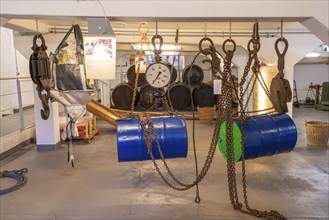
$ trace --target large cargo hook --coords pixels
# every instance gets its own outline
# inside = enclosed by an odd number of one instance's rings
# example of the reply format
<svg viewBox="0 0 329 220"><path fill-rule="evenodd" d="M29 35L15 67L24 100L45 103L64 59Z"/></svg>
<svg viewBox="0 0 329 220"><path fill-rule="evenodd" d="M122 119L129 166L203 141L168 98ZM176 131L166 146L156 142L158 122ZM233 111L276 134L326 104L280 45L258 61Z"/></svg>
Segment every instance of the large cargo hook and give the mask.
<svg viewBox="0 0 329 220"><path fill-rule="evenodd" d="M51 79L50 64L48 56L46 52L47 48L45 41L41 33L37 33L33 39L33 43L32 48L33 52L30 57L29 64L30 76L33 82L37 85L37 89L38 95L42 103L43 110L41 110L41 116L44 120L48 119L50 114L50 110L48 102L50 98L50 89ZM40 46L36 43L37 39L41 39L41 44ZM47 93L42 94L43 89Z"/></svg>

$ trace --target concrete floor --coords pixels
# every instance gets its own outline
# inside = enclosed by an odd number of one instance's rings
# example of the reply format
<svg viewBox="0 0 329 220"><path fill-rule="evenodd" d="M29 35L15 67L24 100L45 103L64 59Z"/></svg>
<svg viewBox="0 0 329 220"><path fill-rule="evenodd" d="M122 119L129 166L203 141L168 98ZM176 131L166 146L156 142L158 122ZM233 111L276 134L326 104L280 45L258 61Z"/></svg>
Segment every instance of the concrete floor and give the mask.
<svg viewBox="0 0 329 220"><path fill-rule="evenodd" d="M177 192L166 186L156 172L151 161L122 163L117 163L116 137L115 128L98 119L98 128L100 132L90 144L86 144L82 141L74 142L75 168L71 167L66 161L66 144L56 151L38 152L34 145L30 145L9 158L1 160L1 170L19 169L25 167L29 169L27 176L29 181L25 186L18 190L0 197L0 219L132 219L230 219L258 219L233 210L229 201L227 185L226 163L217 150L213 163L206 177L200 184L201 204L194 204L195 188L185 192ZM304 124L304 120L315 120L328 121L329 117L328 112L318 111L312 108L302 108L294 109L294 119L298 129L298 142L294 152L248 161L247 166L247 174L249 202L250 206L262 210L277 210L289 219L329 219L328 147L317 148L306 146L306 140ZM188 121L189 139L189 153L187 159L172 159L168 162L175 174L186 182L192 182L195 176L191 132L192 121ZM207 155L214 124L206 125L196 122L196 139L198 160L200 168ZM13 183L8 178L1 178L1 188ZM238 180L241 181L241 164L237 163ZM240 190L240 199L242 202L242 191Z"/></svg>

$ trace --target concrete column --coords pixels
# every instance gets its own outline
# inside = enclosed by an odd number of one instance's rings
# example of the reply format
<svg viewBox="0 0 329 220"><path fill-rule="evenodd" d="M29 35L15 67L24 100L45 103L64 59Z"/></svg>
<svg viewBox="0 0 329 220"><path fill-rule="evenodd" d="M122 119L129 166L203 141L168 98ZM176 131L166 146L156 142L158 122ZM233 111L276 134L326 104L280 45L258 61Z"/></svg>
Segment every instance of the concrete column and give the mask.
<svg viewBox="0 0 329 220"><path fill-rule="evenodd" d="M49 150L53 150L60 146L60 141L59 122L59 118L58 103L56 102L49 103L50 111L50 115L48 119L46 120L42 119L41 115L42 105L36 89L36 85L34 85L34 98L35 102L34 105L35 117L36 139L37 150L40 151Z"/></svg>

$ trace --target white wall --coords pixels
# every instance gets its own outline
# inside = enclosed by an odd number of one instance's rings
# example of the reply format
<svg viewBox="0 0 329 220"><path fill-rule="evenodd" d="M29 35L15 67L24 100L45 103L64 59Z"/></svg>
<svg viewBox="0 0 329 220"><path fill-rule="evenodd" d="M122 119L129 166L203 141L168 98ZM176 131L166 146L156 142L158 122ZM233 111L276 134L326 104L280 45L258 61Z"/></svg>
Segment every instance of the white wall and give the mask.
<svg viewBox="0 0 329 220"><path fill-rule="evenodd" d="M323 85L322 84L323 82L328 81L329 81L329 65L327 64L296 64L294 68L294 79L296 82L297 93L298 99L300 103L304 103L305 101L307 92L309 88L310 83ZM312 98L310 94L308 95Z"/></svg>
<svg viewBox="0 0 329 220"><path fill-rule="evenodd" d="M15 78L30 77L29 68L29 64L28 59L15 49L15 44L13 36L13 31L9 29L1 27L1 67L0 74L1 82L0 80L1 92L0 101L1 111L1 115L8 114L12 114L14 109L18 109L19 108L18 104L17 85L16 79L8 79L11 78ZM29 78L27 79L19 79L21 90L22 99L22 103L23 107L28 106L33 104L34 102L32 91L32 82Z"/></svg>

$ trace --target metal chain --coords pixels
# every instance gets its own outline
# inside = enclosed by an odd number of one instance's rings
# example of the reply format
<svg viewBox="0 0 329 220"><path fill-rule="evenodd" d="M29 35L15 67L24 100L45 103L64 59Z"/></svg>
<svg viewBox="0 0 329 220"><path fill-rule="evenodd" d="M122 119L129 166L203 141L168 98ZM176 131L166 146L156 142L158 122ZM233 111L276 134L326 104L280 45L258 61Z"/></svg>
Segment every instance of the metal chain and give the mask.
<svg viewBox="0 0 329 220"><path fill-rule="evenodd" d="M133 91L133 95L132 99L130 115L127 116L129 117L133 117L134 111L134 107L136 99L138 86L139 77L141 64L141 59L143 55L143 44L147 44L149 48L149 40L147 35L149 28L148 24L144 22L141 22L139 25L139 31L141 34L141 43L138 58L137 69L135 78L135 82ZM143 24L147 26L147 30L145 32L141 32L141 25L143 25Z"/></svg>
<svg viewBox="0 0 329 220"><path fill-rule="evenodd" d="M168 100L165 94L162 98L162 102L164 103L165 109L167 109L169 115L174 116L172 115L177 115L179 114L175 111L174 110L172 106L170 105L169 104Z"/></svg>
<svg viewBox="0 0 329 220"><path fill-rule="evenodd" d="M222 121L225 121L226 125L226 138L227 160L227 173L229 190L229 194L232 206L236 209L240 209L242 205L240 203L238 199L238 194L237 189L235 167L234 153L233 138L233 132L232 134L233 126L233 116L232 114L233 110L231 105L232 101L232 95L233 83L231 75L231 62L235 51L225 49L225 44L223 44L223 50L225 54L224 63L224 67L222 75L222 94L220 102L220 111L224 112L224 115L222 117ZM229 40L234 42L232 39Z"/></svg>
<svg viewBox="0 0 329 220"><path fill-rule="evenodd" d="M149 114L140 114L139 117L143 132L145 142L148 148L148 152L158 173L162 179L167 185L176 190L183 191L187 190L198 184L206 175L209 169L213 159L216 149L221 121L221 117L218 115L222 114L221 111L216 111L216 122L210 147L209 148L208 154L203 166L201 172L196 174L196 179L191 183L187 184L182 182L178 180L169 167L164 157L156 132L156 130ZM211 39L207 38L201 40L199 45L200 51L195 57L192 63L193 64L197 56L202 53L208 53L212 55L213 60L211 63L212 66L216 66L220 64L217 62L218 58L215 54L216 52L218 53L212 43ZM156 145L158 149L162 162L172 180L179 186L173 184L164 176L157 163L155 159L152 150L153 146L153 140L152 136L154 137ZM202 49L201 45L204 40L211 41L212 47L206 49ZM168 100L164 95L163 100L166 107L168 107ZM196 202L199 203L200 199L197 192ZM168 108L169 114L173 114L173 111ZM147 118L147 122L145 122L145 118ZM235 49L235 43L233 44Z"/></svg>
<svg viewBox="0 0 329 220"><path fill-rule="evenodd" d="M244 137L244 129L247 119L245 109L243 102L243 97L245 92L243 90L243 86L246 81L252 62L254 60L253 71L254 74L259 72L259 62L257 57L257 53L260 48L260 43L259 39L258 34L254 33L253 37L248 43L248 47L249 55L247 63L244 70L244 73L239 84L240 96L238 100L241 110L239 115L241 136L242 156L242 173L243 195L245 207L247 210L241 209L244 207L239 203L238 198L237 188L236 186L234 154L233 137L233 126L232 128L233 120L231 115L230 105L226 105L226 110L224 116L226 123L227 165L229 188L229 193L232 205L234 209L237 209L244 213L258 217L270 220L285 220L286 218L278 212L273 210L269 211L261 211L256 209L250 208L248 200L247 191L246 169L245 160ZM230 103L232 96L232 88L230 88L231 83L228 83L227 80L229 80L228 74L230 74L230 61L232 60L226 58L224 61L223 88L223 98L222 102L223 106ZM249 81L245 91L249 88L250 83ZM251 44L253 44L253 50L249 49ZM249 102L250 94L247 99L247 103ZM231 57L228 53L226 57ZM255 32L255 26L253 31Z"/></svg>
<svg viewBox="0 0 329 220"><path fill-rule="evenodd" d="M156 133L156 130L149 114L140 114L139 116L144 136L145 142L148 148L148 152L159 175L164 182L170 187L176 190L181 191L185 191L193 187L203 180L207 173L209 169L216 151L217 142L219 133L219 129L220 121L217 119L210 148L209 149L208 154L201 171L193 182L188 184L181 182L173 173L168 165L166 161L160 145L158 137ZM156 145L158 149L162 162L172 180L180 186L176 186L169 181L164 175L160 169L156 161L152 151L153 146L152 145L152 136L154 137ZM147 122L145 122L145 117L147 118Z"/></svg>

